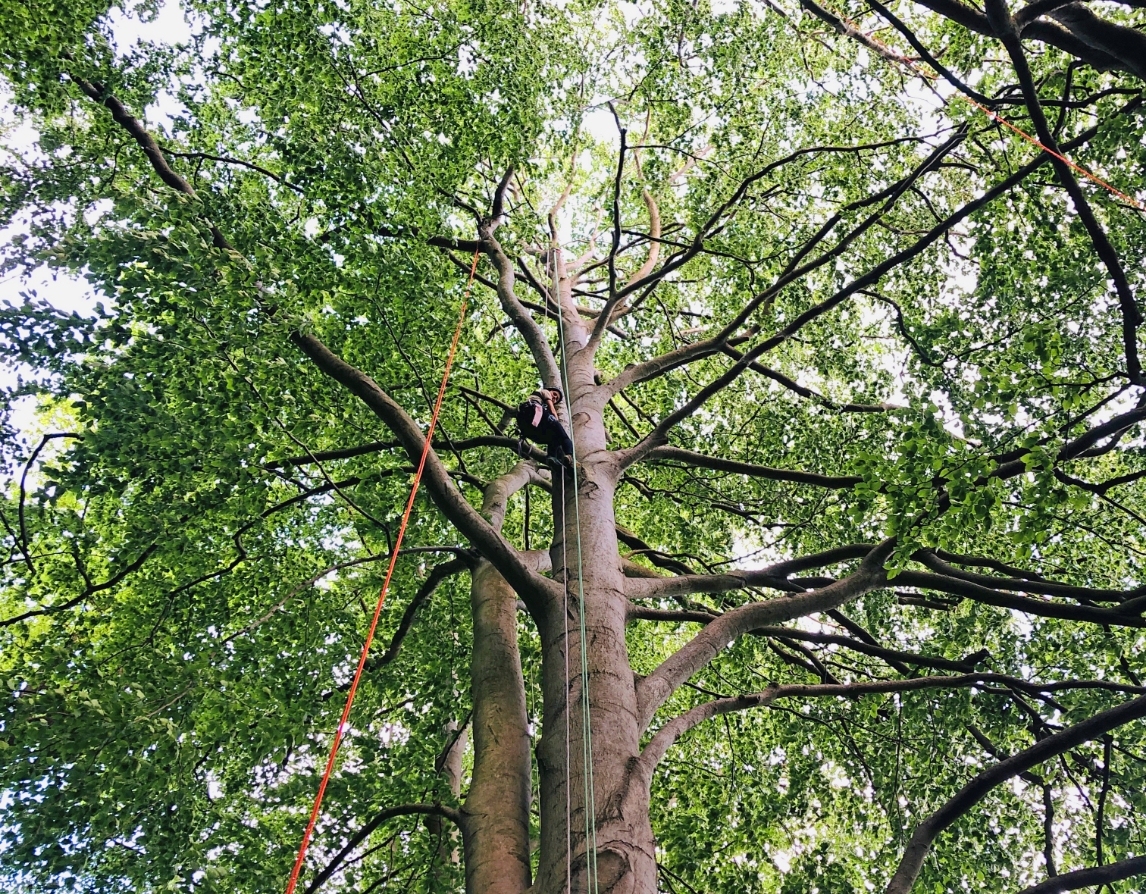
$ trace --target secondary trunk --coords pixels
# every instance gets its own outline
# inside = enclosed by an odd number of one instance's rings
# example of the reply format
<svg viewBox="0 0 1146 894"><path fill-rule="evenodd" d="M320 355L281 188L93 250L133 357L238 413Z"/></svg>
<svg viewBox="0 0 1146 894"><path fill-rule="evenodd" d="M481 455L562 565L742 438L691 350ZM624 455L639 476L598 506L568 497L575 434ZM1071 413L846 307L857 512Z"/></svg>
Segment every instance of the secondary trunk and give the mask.
<svg viewBox="0 0 1146 894"><path fill-rule="evenodd" d="M519 894L530 886L529 818L531 773L530 743L524 684L518 648L516 594L489 563L481 561L473 571L471 589L474 642L471 669L474 763L471 785L463 807L466 884L469 894Z"/></svg>

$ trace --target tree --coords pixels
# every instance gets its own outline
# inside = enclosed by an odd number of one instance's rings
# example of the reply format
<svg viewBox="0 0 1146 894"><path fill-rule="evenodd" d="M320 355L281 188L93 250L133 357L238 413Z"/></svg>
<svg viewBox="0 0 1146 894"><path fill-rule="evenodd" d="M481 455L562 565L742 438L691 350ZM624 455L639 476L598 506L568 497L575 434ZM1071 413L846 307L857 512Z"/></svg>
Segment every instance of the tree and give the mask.
<svg viewBox="0 0 1146 894"><path fill-rule="evenodd" d="M22 374L7 401L35 398L41 429L30 445L8 419L4 505L2 852L8 883L24 889L281 891L290 869L418 457L472 253L479 258L473 304L391 595L300 889L319 891L601 892L1074 890L1142 873L1146 692L1141 682L1146 391L1138 348L1146 223L1139 194L1107 193L1063 158L1133 193L1144 161L1142 4L902 2L686 4L186 2L190 36L180 43L129 41L128 21L161 11L68 0L4 8L0 58L13 109L36 129L35 147L9 152L3 189L8 287L41 268L85 279L101 301L89 315L63 312L29 286L1 314L6 356ZM522 459L510 424L515 404L539 384L563 384L579 465L575 477L550 470L536 446ZM993 112L1042 143L1034 148L983 112Z"/></svg>

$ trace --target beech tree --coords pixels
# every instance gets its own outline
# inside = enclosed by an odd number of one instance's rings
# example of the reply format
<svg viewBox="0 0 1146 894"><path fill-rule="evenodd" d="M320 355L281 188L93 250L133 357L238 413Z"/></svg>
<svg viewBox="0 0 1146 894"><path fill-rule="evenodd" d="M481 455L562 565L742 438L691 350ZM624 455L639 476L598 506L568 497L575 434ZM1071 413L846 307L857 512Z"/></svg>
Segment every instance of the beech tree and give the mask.
<svg viewBox="0 0 1146 894"><path fill-rule="evenodd" d="M1146 604L1146 390L1139 345L1146 251L1143 3L855 0L546 3L186 0L179 8L62 0L3 6L0 48L10 124L34 135L5 153L2 345L9 364L0 579L0 854L10 890L277 892L285 888L408 495L471 261L478 258L470 312L387 605L299 886L300 892L463 891L474 894L767 892L1130 891L1145 867L1146 689L1140 679ZM579 468L563 475L513 432L514 406L541 384L562 386ZM183 37L148 36L148 20L186 19ZM91 290L91 311L62 310L62 290Z"/></svg>

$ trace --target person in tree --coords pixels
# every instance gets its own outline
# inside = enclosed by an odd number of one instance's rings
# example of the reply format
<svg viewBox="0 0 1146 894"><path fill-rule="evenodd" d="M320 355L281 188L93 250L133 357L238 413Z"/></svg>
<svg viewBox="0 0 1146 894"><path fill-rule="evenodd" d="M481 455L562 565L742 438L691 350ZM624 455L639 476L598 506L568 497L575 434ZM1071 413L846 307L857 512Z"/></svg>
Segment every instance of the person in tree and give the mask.
<svg viewBox="0 0 1146 894"><path fill-rule="evenodd" d="M523 440L528 439L545 446L548 460L552 464L573 469L574 451L571 439L558 419L557 406L564 400L561 390L555 387L543 387L532 393L526 401L519 405L517 413L517 424Z"/></svg>

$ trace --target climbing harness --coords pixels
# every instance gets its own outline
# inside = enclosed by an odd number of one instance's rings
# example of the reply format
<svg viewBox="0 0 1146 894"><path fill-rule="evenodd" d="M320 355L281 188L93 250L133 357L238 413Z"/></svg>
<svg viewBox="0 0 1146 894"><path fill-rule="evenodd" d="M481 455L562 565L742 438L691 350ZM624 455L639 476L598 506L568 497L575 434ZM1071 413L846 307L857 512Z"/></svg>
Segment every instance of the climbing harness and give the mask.
<svg viewBox="0 0 1146 894"><path fill-rule="evenodd" d="M331 776L338 750L347 728L347 723L358 686L366 663L367 655L377 627L426 462L465 318L470 292L475 276L481 248L475 249L467 282L463 295L459 317L447 358L444 373L426 434L422 452L402 519L392 550L388 567L373 616L340 720L334 735L328 760L289 881L285 894L293 894L319 814L324 794Z"/></svg>

